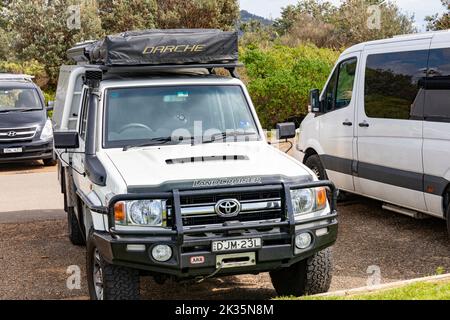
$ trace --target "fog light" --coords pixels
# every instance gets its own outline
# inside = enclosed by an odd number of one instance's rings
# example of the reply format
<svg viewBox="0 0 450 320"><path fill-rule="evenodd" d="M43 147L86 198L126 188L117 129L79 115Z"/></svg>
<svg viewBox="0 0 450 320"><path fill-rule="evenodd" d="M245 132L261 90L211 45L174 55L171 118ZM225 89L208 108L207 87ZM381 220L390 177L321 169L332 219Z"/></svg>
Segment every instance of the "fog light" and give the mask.
<svg viewBox="0 0 450 320"><path fill-rule="evenodd" d="M156 245L152 250L152 256L156 261L161 262L166 262L171 259L172 255L172 250L170 246L166 245Z"/></svg>
<svg viewBox="0 0 450 320"><path fill-rule="evenodd" d="M295 241L297 249L305 249L309 247L311 245L312 241L312 236L308 233L304 233L297 235Z"/></svg>

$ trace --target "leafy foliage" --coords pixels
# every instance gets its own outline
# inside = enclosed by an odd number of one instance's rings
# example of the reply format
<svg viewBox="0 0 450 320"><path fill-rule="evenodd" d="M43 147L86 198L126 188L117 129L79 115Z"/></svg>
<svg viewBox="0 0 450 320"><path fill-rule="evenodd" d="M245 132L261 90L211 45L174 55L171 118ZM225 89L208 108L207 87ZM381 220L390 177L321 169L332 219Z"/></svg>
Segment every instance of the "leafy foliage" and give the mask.
<svg viewBox="0 0 450 320"><path fill-rule="evenodd" d="M304 0L295 5L290 5L283 9L281 18L275 22L276 29L282 36L282 43L290 45L296 45L300 43L311 42L317 45L335 48L347 47L360 42L391 37L400 34L411 33L415 31L413 26L414 18L403 14L393 2L385 2L381 4L376 0L346 0L338 7L329 2L319 2L315 0ZM379 12L375 12L372 6L378 4Z"/></svg>
<svg viewBox="0 0 450 320"><path fill-rule="evenodd" d="M313 45L304 45L293 48L279 45L263 49L255 46L251 46L242 49L241 57L246 66L246 74L249 90L263 126L267 128L273 128L276 123L284 121L291 117L302 117L306 115L308 102L309 92L312 88L322 88L338 56L338 52L328 49L320 49Z"/></svg>
<svg viewBox="0 0 450 320"><path fill-rule="evenodd" d="M100 21L97 16L95 6L92 1L83 1L81 9L81 29L77 30L75 29L71 30L67 26L68 15L61 13L66 13L69 6L78 3L74 0L55 0L47 3L45 0L19 0L12 1L8 8L8 13L9 29L13 32L15 36L12 42L11 46L17 57L21 61L27 61L36 60L45 66L45 70L50 78L50 85L55 85L60 65L66 62L66 52L69 47L80 41L96 38L103 33L101 28Z"/></svg>
<svg viewBox="0 0 450 320"><path fill-rule="evenodd" d="M431 31L442 30L450 29L450 2L447 0L441 0L443 6L447 8L447 12L440 16L437 14L430 16L426 17L427 25L427 30Z"/></svg>
<svg viewBox="0 0 450 320"><path fill-rule="evenodd" d="M119 33L128 30L147 29L155 27L155 18L157 10L157 5L156 0L98 0L98 5L102 27L108 34L113 33Z"/></svg>
<svg viewBox="0 0 450 320"><path fill-rule="evenodd" d="M46 87L49 80L46 70L44 65L35 60L32 60L24 62L0 61L0 72L5 73L23 74L27 74L35 76L34 81L41 87Z"/></svg>
<svg viewBox="0 0 450 320"><path fill-rule="evenodd" d="M162 29L169 28L217 28L227 30L233 29L237 23L239 18L239 4L237 0L199 0L183 1L181 5L180 0L157 0L158 4L157 19L157 27Z"/></svg>

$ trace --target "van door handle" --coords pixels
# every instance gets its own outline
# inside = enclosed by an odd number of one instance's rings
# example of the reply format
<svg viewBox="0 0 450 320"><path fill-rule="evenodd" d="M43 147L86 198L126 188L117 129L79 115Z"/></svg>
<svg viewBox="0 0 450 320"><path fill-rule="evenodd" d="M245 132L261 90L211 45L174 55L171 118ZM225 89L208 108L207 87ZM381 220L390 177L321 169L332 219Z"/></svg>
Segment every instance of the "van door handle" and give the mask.
<svg viewBox="0 0 450 320"><path fill-rule="evenodd" d="M366 128L370 126L369 123L368 123L365 121L361 123L359 123L359 127L364 128Z"/></svg>
<svg viewBox="0 0 450 320"><path fill-rule="evenodd" d="M346 126L352 126L353 124L353 123L349 121L347 121L343 122L343 125Z"/></svg>

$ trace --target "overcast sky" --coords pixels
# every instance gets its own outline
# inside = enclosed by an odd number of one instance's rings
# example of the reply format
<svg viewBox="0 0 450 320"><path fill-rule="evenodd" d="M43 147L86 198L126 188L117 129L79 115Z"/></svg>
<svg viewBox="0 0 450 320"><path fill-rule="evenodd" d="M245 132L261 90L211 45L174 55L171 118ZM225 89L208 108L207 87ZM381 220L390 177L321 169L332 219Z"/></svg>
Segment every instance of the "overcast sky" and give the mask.
<svg viewBox="0 0 450 320"><path fill-rule="evenodd" d="M394 2L406 13L415 15L416 25L421 30L425 30L425 24L424 19L427 15L431 15L437 13L443 13L446 9L442 5L440 0L391 0L389 1ZM281 8L290 4L294 4L298 3L298 0L240 0L241 5L241 9L246 10L252 13L265 17L274 19L280 17ZM328 0L335 4L341 3L341 0Z"/></svg>

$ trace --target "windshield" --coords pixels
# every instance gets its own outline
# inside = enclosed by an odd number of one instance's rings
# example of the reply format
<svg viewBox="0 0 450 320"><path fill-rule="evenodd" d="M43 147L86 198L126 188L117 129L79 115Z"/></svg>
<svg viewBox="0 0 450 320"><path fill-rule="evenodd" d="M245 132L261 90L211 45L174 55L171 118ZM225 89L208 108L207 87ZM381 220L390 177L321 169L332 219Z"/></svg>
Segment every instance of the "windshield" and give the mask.
<svg viewBox="0 0 450 320"><path fill-rule="evenodd" d="M42 110L42 104L38 94L36 90L32 88L24 88L0 87L0 112L24 111L33 110Z"/></svg>
<svg viewBox="0 0 450 320"><path fill-rule="evenodd" d="M199 86L152 87L109 89L106 94L105 148L136 147L146 145L169 144L188 142L193 143L229 142L232 136L232 141L253 140L259 139L257 128L243 91L239 86Z"/></svg>

